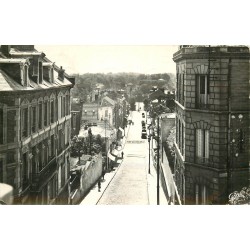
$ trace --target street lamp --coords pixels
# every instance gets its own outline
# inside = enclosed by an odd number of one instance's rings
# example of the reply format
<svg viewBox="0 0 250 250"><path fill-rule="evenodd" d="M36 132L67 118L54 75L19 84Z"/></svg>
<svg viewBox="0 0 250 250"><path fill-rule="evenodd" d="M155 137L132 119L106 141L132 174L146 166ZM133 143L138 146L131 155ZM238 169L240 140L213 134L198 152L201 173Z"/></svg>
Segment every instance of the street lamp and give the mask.
<svg viewBox="0 0 250 250"><path fill-rule="evenodd" d="M149 108L151 112L151 117L153 118L157 117L157 138L156 136L157 142L157 205L160 205L160 115L162 111L162 106L159 102L159 105L155 106L152 105L152 104L148 107L151 107ZM154 101L151 102L154 103L156 102Z"/></svg>
<svg viewBox="0 0 250 250"><path fill-rule="evenodd" d="M159 130L159 116L157 116L157 205L161 204L160 203L159 188L159 182L160 168L159 163L160 153L159 155L160 145Z"/></svg>

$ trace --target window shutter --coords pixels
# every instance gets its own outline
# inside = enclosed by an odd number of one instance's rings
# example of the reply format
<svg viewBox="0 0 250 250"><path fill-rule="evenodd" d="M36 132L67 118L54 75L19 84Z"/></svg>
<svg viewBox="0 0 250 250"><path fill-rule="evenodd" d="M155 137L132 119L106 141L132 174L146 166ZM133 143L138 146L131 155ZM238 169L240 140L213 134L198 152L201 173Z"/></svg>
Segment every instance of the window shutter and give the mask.
<svg viewBox="0 0 250 250"><path fill-rule="evenodd" d="M205 130L205 158L208 159L209 157L209 130Z"/></svg>
<svg viewBox="0 0 250 250"><path fill-rule="evenodd" d="M202 131L201 129L197 129L196 132L196 153L197 157L202 157Z"/></svg>
<svg viewBox="0 0 250 250"><path fill-rule="evenodd" d="M206 76L202 75L200 77L200 94L205 94L205 77Z"/></svg>

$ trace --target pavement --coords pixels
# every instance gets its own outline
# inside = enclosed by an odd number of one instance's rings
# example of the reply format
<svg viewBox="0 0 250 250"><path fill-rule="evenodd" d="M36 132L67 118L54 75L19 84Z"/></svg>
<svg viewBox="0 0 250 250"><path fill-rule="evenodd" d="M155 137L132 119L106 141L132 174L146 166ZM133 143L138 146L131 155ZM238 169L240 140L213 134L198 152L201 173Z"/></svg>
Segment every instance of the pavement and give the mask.
<svg viewBox="0 0 250 250"><path fill-rule="evenodd" d="M132 111L131 115L135 125L129 125L126 129L126 134L123 140L122 145L124 152L124 158L118 167L114 168L114 170L105 174L104 179L101 183L101 190L98 190L97 184L92 188L88 194L79 205L157 205L157 195L156 182L157 174L152 161L152 157L151 156L150 169L150 175L148 172L148 141L145 139L141 139L141 128L142 112ZM168 202L160 185L160 205L168 205Z"/></svg>

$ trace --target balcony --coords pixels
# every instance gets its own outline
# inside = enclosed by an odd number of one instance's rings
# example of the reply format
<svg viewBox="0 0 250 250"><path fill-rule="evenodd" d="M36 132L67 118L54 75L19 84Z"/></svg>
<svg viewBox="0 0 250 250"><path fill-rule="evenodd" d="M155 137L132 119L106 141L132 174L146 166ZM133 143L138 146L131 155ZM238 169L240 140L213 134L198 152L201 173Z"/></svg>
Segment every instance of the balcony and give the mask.
<svg viewBox="0 0 250 250"><path fill-rule="evenodd" d="M55 173L57 169L56 158L54 158L38 173L32 174L31 177L32 182L31 185L31 189L36 192L40 191L43 186L48 182Z"/></svg>

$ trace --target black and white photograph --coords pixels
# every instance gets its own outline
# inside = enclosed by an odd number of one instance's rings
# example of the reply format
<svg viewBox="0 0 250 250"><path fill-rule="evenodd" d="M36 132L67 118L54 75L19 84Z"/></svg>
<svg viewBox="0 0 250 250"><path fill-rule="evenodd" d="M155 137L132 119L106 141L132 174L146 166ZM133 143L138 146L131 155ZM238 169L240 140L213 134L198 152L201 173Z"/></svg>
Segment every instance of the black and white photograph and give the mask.
<svg viewBox="0 0 250 250"><path fill-rule="evenodd" d="M1 74L0 96L1 104L0 116L1 130L0 136L1 148L0 174L1 186L1 203L11 204L68 205L85 205L89 204L104 205L181 205L248 204L250 200L249 173L249 71L250 54L248 46L205 45L154 46L50 46L18 45L1 45L1 56L0 60ZM77 71L77 62L81 66L90 62L86 68L97 73L82 73ZM63 58L58 63L46 56L46 47L51 53ZM72 61L67 62L73 73L60 65L69 57ZM158 60L157 67L150 63Z"/></svg>
<svg viewBox="0 0 250 250"><path fill-rule="evenodd" d="M223 247L225 242L234 250L247 232L243 225L249 225L248 208L250 201L250 38L244 25L247 21L247 9L238 5L224 13L228 6L212 3L200 12L189 5L196 6L197 1L167 4L160 1L140 3L135 2L98 1L79 3L43 3L36 7L29 0L16 4L10 14L5 2L1 19L2 34L0 38L0 228L2 223L0 238L13 230L17 243L23 240L23 233L31 233L32 246L40 248L102 248L106 249L177 248ZM239 24L237 18L236 12L240 13ZM236 227L240 232L234 233Z"/></svg>

